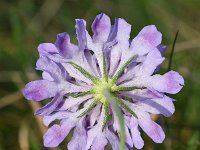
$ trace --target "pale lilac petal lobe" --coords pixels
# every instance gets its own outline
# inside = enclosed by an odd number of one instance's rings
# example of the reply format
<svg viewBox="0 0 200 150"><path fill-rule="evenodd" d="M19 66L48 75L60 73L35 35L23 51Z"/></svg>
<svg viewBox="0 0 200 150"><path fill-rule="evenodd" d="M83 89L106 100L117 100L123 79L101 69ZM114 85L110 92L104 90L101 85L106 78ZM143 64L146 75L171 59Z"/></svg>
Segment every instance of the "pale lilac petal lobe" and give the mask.
<svg viewBox="0 0 200 150"><path fill-rule="evenodd" d="M97 15L92 25L92 30L94 34L93 39L93 40L97 42L97 41L100 42L100 41L105 42L107 39L110 32L111 26L110 18L105 14L101 13L102 14Z"/></svg>
<svg viewBox="0 0 200 150"><path fill-rule="evenodd" d="M157 83L152 86L152 87L160 92L164 92L172 94L175 94L179 92L182 88L184 84L184 80L182 76L180 76L177 72L173 71L170 71L166 73L162 76L160 75L156 75L152 76L151 83Z"/></svg>
<svg viewBox="0 0 200 150"><path fill-rule="evenodd" d="M55 96L57 92L56 84L53 82L52 82L45 80L36 80L38 81L33 81L27 84L23 90L23 94L25 98L26 97L29 100L40 101L45 99L48 98Z"/></svg>
<svg viewBox="0 0 200 150"><path fill-rule="evenodd" d="M50 53L51 54L58 53L58 50L54 44L50 43L43 43L38 46L38 50L40 54L45 54Z"/></svg>
<svg viewBox="0 0 200 150"><path fill-rule="evenodd" d="M57 39L55 43L56 47L57 47L59 52L63 57L68 58L72 58L76 51L78 50L76 46L71 43L70 44L70 39L69 35L65 32L64 32L62 33L61 33L57 35Z"/></svg>
<svg viewBox="0 0 200 150"><path fill-rule="evenodd" d="M146 54L151 50L155 48L159 45L161 44L162 36L161 34L154 25L151 25L144 27L136 37L135 37L131 43L131 49L133 52L134 53L138 55L142 55Z"/></svg>
<svg viewBox="0 0 200 150"><path fill-rule="evenodd" d="M69 150L85 150L87 137L86 132L86 130L84 126L84 122L83 121L79 121L79 123L77 123L76 128L74 130L73 136L71 140L70 141L67 146Z"/></svg>

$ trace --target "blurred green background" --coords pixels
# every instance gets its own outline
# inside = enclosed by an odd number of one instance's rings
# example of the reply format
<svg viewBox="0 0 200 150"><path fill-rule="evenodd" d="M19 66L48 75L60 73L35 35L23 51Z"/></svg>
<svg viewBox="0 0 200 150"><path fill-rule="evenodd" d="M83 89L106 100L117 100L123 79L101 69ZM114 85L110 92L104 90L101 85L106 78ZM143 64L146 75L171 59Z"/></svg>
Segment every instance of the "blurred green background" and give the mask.
<svg viewBox="0 0 200 150"><path fill-rule="evenodd" d="M178 71L185 79L185 85L182 91L178 94L171 97L175 98L176 113L170 118L158 117L157 122L163 126L166 134L166 138L163 144L155 144L144 134L145 143L144 150L200 150L200 53L200 0L0 0L0 150L43 150L42 135L46 130L42 124L40 118L33 115L34 110L43 105L38 103L33 103L24 99L21 93L21 90L27 82L33 80L41 78L41 73L34 70L36 61L38 57L37 48L38 44L44 42L54 42L57 33L66 31L71 35L72 41L76 42L75 29L75 18L84 18L87 22L89 31L91 32L90 26L95 16L101 12L107 13L111 17L113 22L115 17L121 17L127 20L132 26L132 39L144 25L155 24L159 30L163 33L163 43L168 46L165 62L162 64L161 73L166 72L169 61L169 57L173 41L177 30L180 30L173 57L172 69ZM66 142L59 147L53 150L66 149Z"/></svg>

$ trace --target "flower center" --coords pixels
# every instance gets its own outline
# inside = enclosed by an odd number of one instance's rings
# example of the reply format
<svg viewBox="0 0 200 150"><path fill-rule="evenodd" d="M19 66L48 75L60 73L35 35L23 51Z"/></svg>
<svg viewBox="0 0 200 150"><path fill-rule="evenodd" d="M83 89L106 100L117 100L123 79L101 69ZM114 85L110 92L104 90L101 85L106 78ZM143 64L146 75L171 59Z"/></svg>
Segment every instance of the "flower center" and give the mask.
<svg viewBox="0 0 200 150"><path fill-rule="evenodd" d="M105 80L107 79L101 79L99 80L95 83L92 91L93 91L94 95L94 97L103 103L107 102L106 96L104 95L105 91L112 92L113 92L112 89L115 85L116 86L111 79Z"/></svg>

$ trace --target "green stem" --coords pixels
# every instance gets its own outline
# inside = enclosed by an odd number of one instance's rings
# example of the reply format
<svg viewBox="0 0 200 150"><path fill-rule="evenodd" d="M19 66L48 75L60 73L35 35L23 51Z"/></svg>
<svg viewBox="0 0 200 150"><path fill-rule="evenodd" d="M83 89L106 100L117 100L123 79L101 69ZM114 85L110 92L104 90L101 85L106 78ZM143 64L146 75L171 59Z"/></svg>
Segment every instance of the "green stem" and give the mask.
<svg viewBox="0 0 200 150"><path fill-rule="evenodd" d="M109 117L109 105L108 101L105 101L104 104L105 115L103 123L102 130L103 131L105 127Z"/></svg>
<svg viewBox="0 0 200 150"><path fill-rule="evenodd" d="M124 150L125 148L125 131L124 118L122 113L119 107L116 102L111 93L105 90L103 93L104 93L104 95L106 98L111 104L117 116L118 121L120 126L120 150Z"/></svg>

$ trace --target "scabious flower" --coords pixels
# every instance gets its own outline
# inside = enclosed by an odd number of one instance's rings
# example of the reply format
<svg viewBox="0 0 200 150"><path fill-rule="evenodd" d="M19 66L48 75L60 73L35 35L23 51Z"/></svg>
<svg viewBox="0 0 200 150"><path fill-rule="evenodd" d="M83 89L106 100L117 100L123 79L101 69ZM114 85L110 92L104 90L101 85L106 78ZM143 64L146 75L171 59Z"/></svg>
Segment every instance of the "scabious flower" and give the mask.
<svg viewBox="0 0 200 150"><path fill-rule="evenodd" d="M162 36L155 26L151 25L144 27L134 39L130 40L131 25L121 18L115 19L114 25L111 25L110 18L104 14L98 14L92 25L93 36L91 38L86 29L86 22L81 19L76 19L76 29L78 45L75 45L70 42L70 36L66 33L61 33L57 35L57 39L54 44L48 43L39 44L38 50L40 55L36 65L36 69L43 71L43 79L28 83L23 90L23 94L28 100L39 101L49 98L54 98L48 104L36 111L36 115L43 116L43 121L45 125L50 127L44 136L44 147L57 147L66 137L73 128L73 135L68 145L68 150L86 150L91 148L93 150L102 150L109 142L114 150L119 149L119 127L115 112L109 101L109 97L113 98L121 109L125 121L126 149L135 148L140 149L145 145L140 133L141 129L156 143L162 143L165 137L165 135L161 127L151 119L151 114L161 114L169 118L175 111L173 100L165 94L176 94L181 90L184 84L184 80L176 71L169 71L163 75L155 74L164 59L163 54L166 47L161 44Z"/></svg>

